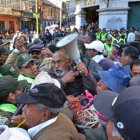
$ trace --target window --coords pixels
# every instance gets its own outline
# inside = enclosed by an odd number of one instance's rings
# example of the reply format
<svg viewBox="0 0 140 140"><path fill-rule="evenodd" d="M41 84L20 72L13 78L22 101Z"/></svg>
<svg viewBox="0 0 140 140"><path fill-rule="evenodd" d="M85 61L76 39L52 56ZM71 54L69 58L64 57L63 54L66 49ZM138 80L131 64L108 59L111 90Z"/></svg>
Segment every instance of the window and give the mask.
<svg viewBox="0 0 140 140"><path fill-rule="evenodd" d="M11 33L14 33L14 21L9 21L9 29Z"/></svg>
<svg viewBox="0 0 140 140"><path fill-rule="evenodd" d="M5 33L5 25L4 21L0 21L0 33L3 34Z"/></svg>

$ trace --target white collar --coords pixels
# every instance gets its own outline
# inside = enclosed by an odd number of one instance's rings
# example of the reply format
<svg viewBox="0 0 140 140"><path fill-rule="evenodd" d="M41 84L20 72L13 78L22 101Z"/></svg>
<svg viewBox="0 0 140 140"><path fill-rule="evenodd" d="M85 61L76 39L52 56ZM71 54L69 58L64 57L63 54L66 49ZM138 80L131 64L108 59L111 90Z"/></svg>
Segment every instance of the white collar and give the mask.
<svg viewBox="0 0 140 140"><path fill-rule="evenodd" d="M47 121L36 126L29 129L28 128L28 133L32 139L41 129L42 129L47 126L48 126L53 123L57 120L57 115L56 117Z"/></svg>
<svg viewBox="0 0 140 140"><path fill-rule="evenodd" d="M97 63L99 63L101 60L102 59L105 57L101 54L102 55L97 55L91 58Z"/></svg>

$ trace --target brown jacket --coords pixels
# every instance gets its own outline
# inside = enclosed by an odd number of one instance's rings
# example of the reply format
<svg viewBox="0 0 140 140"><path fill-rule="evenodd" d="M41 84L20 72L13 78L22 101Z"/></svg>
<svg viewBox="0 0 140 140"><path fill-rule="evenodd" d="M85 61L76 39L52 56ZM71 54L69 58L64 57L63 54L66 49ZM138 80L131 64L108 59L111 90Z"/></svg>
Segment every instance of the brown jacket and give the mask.
<svg viewBox="0 0 140 140"><path fill-rule="evenodd" d="M34 136L33 140L79 140L78 132L77 131L74 125L70 119L63 114L60 113L58 116L57 121L52 124L51 124L48 126L44 128L40 131Z"/></svg>

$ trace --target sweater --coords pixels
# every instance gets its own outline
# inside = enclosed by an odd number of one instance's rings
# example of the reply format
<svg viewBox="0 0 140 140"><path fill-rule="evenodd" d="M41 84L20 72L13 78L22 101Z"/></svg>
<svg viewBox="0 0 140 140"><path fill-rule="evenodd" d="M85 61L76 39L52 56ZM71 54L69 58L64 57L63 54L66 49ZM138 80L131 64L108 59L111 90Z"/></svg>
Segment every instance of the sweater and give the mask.
<svg viewBox="0 0 140 140"><path fill-rule="evenodd" d="M33 140L79 140L78 132L77 131L74 125L70 119L63 114L60 113L58 116L57 120L55 122L44 128L40 131L34 136Z"/></svg>

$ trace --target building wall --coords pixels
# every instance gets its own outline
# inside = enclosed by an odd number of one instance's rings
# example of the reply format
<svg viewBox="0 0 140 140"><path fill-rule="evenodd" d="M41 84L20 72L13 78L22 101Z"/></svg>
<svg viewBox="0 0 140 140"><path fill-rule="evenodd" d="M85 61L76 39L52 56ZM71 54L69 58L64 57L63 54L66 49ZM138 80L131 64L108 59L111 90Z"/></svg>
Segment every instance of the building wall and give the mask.
<svg viewBox="0 0 140 140"><path fill-rule="evenodd" d="M102 28L112 29L116 29L118 30L123 27L127 29L128 22L128 18L129 12L131 9L129 6L129 2L135 2L140 1L140 0L109 0L109 4L108 5L107 1L101 0L95 0L95 4L88 5L88 0L87 1L85 0L86 5L84 4L84 0L82 1L77 1L76 6L77 4L76 13L76 27L79 28L81 24L82 26L85 19L85 15L84 17L83 14L82 15L84 8L86 8L96 6L98 5L99 7L100 8L96 11L99 12L99 26L102 30ZM91 0L91 4L93 2L93 0ZM78 23L79 22L81 23Z"/></svg>

